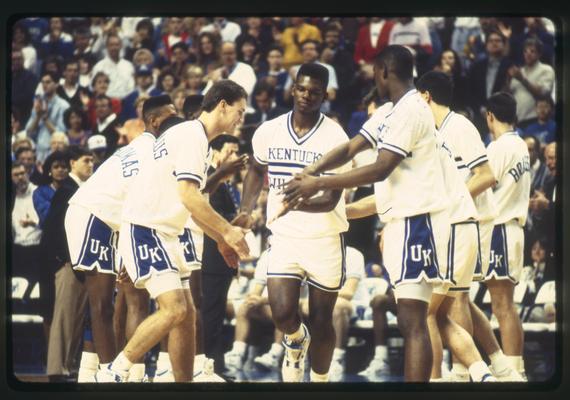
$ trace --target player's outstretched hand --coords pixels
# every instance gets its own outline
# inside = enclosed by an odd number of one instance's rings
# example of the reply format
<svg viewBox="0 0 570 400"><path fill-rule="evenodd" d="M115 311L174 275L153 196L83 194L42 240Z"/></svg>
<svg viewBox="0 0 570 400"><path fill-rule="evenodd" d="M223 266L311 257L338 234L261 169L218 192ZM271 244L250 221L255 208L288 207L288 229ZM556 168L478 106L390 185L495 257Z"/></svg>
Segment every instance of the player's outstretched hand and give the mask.
<svg viewBox="0 0 570 400"><path fill-rule="evenodd" d="M240 259L244 259L249 257L249 253L250 251L246 241L245 240L245 233L247 233L247 230L239 227L231 226L225 234L224 233L223 239L238 255Z"/></svg>
<svg viewBox="0 0 570 400"><path fill-rule="evenodd" d="M253 217L251 214L243 212L239 212L237 216L231 221L231 225L237 226L246 229L251 229L255 222Z"/></svg>
<svg viewBox="0 0 570 400"><path fill-rule="evenodd" d="M304 199L308 199L318 192L317 183L318 178L302 173L300 174L296 174L293 179L286 184L282 193L285 195L284 202L290 204L296 205L298 202L302 202Z"/></svg>
<svg viewBox="0 0 570 400"><path fill-rule="evenodd" d="M222 242L217 244L219 252L223 257L226 263L230 268L237 269L239 266L239 257L236 251L231 248L226 242Z"/></svg>

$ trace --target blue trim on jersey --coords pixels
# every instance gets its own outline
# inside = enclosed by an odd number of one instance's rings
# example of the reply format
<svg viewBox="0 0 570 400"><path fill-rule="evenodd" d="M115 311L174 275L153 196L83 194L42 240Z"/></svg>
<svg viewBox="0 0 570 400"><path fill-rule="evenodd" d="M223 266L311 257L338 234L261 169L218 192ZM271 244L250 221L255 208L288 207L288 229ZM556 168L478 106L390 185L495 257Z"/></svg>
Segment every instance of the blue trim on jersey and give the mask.
<svg viewBox="0 0 570 400"><path fill-rule="evenodd" d="M272 161L268 162L269 167L270 166L282 167L299 168L303 169L309 165L309 164L290 163L286 162L279 162Z"/></svg>
<svg viewBox="0 0 570 400"><path fill-rule="evenodd" d="M510 275L509 266L508 246L508 240L506 230L506 226L507 225L503 224L502 228L504 240L503 244L504 248L505 257L506 271L508 277L514 280L514 278Z"/></svg>
<svg viewBox="0 0 570 400"><path fill-rule="evenodd" d="M431 214L429 213L425 215L427 215L427 223L429 231L430 239L432 245L434 257L434 265L437 274L440 279L443 279L440 272L439 267L439 263L437 257L437 249L435 244L435 240L433 234L433 227L431 221Z"/></svg>
<svg viewBox="0 0 570 400"><path fill-rule="evenodd" d="M270 277L280 277L287 278L289 277L298 279L302 280L306 279L302 276L297 274L289 273L273 273L267 272L268 279Z"/></svg>
<svg viewBox="0 0 570 400"><path fill-rule="evenodd" d="M473 168L483 163L488 161L488 159L486 155L485 154L473 160L469 163L466 164L468 168L472 169Z"/></svg>
<svg viewBox="0 0 570 400"><path fill-rule="evenodd" d="M197 254L196 247L195 243L193 239L192 232L193 231L189 230L189 238L191 243L191 247L194 254L194 257L196 261L201 263L201 258L199 258Z"/></svg>
<svg viewBox="0 0 570 400"><path fill-rule="evenodd" d="M81 252L76 262L72 264L72 267L77 270L91 271L95 270L102 273L109 273L116 274L115 255L115 233L110 227L94 215L92 213L90 216L81 248Z"/></svg>
<svg viewBox="0 0 570 400"><path fill-rule="evenodd" d="M479 227L479 223L477 221L477 233L478 249L477 260L473 276L473 281L479 281L483 279L482 268L481 247L480 231Z"/></svg>
<svg viewBox="0 0 570 400"><path fill-rule="evenodd" d="M470 289L470 287L450 287L448 290L451 292L468 292Z"/></svg>
<svg viewBox="0 0 570 400"><path fill-rule="evenodd" d="M373 135L365 129L363 128L362 127L358 133L358 134L362 135L372 146L373 148L377 146L377 140L375 140Z"/></svg>
<svg viewBox="0 0 570 400"><path fill-rule="evenodd" d="M325 116L322 114L320 114L320 117L316 124L300 139L294 129L292 121L293 115L293 111L290 111L287 117L287 125L288 131L291 137L292 137L296 144L301 145L305 143L318 129L324 120Z"/></svg>
<svg viewBox="0 0 570 400"><path fill-rule="evenodd" d="M394 283L398 283L403 280L406 273L407 267L408 249L409 233L410 235L409 224L409 219L410 218L406 217L404 223L405 229L404 234L404 238L402 258L402 265L400 278Z"/></svg>
<svg viewBox="0 0 570 400"><path fill-rule="evenodd" d="M448 280L454 284L457 284L453 277L454 275L454 264L455 242L455 232L456 224L451 224L451 230L449 239L448 244L448 266L446 274L446 280Z"/></svg>
<svg viewBox="0 0 570 400"><path fill-rule="evenodd" d="M266 165L269 163L265 161L263 161L258 157L254 154L253 156L256 161L260 164L262 165Z"/></svg>
<svg viewBox="0 0 570 400"><path fill-rule="evenodd" d="M181 180L184 179L184 180L188 179L192 180L196 180L200 183L202 183L203 179L201 176L188 172L182 172L178 173L175 173L177 180Z"/></svg>
<svg viewBox="0 0 570 400"><path fill-rule="evenodd" d="M445 126L446 126L450 119L453 113L454 112L450 110L446 116L444 118L441 124L440 123L440 128L437 130L439 131L443 130Z"/></svg>
<svg viewBox="0 0 570 400"><path fill-rule="evenodd" d="M268 174L273 175L290 176L294 175L293 174L289 172L280 172L268 171Z"/></svg>
<svg viewBox="0 0 570 400"><path fill-rule="evenodd" d="M130 231L131 245L131 249L133 253L133 255L135 266L136 277L134 281L135 282L139 280L139 270L138 266L140 261L139 260L137 255L136 248L134 230L134 225L130 223Z"/></svg>
<svg viewBox="0 0 570 400"><path fill-rule="evenodd" d="M157 234L155 229L151 229L151 233L152 235L155 239L158 246L162 251L164 253L165 259L169 267L173 268L173 269L178 271L178 268L173 264L168 256L168 254L165 249L162 243Z"/></svg>
<svg viewBox="0 0 570 400"><path fill-rule="evenodd" d="M407 157L410 154L407 151L397 146L384 142L382 142L382 147L381 145L380 149L385 149L397 154Z"/></svg>

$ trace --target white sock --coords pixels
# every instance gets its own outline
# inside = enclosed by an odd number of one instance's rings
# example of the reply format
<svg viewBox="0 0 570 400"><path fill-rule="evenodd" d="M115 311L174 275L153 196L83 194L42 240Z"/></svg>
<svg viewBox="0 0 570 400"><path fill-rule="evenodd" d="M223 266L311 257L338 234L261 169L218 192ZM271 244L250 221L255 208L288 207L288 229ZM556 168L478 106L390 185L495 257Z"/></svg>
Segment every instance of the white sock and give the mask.
<svg viewBox="0 0 570 400"><path fill-rule="evenodd" d="M508 373L511 368L509 361L500 348L498 351L494 353L489 355L489 356L494 373L499 376Z"/></svg>
<svg viewBox="0 0 570 400"><path fill-rule="evenodd" d="M337 348L335 348L333 352L333 360L337 360L340 361L344 360L344 358L346 351L345 349Z"/></svg>
<svg viewBox="0 0 570 400"><path fill-rule="evenodd" d="M129 371L133 364L133 362L129 361L127 357L125 356L124 352L121 351L119 354L112 363L112 368L117 371L124 372L125 372Z"/></svg>
<svg viewBox="0 0 570 400"><path fill-rule="evenodd" d="M79 383L88 382L92 381L92 377L97 373L97 369L99 364L99 359L97 353L86 352L82 352L77 381Z"/></svg>
<svg viewBox="0 0 570 400"><path fill-rule="evenodd" d="M247 349L247 344L244 342L240 341L236 341L233 343L232 352L236 352L242 356L244 355Z"/></svg>
<svg viewBox="0 0 570 400"><path fill-rule="evenodd" d="M375 347L375 354L374 358L383 360L387 360L388 358L388 347L385 345L378 345L376 346Z"/></svg>
<svg viewBox="0 0 570 400"><path fill-rule="evenodd" d="M487 375L492 375L487 365L486 365L484 361L479 361L474 363L469 366L469 373L472 378L473 382L481 382L484 376Z"/></svg>
<svg viewBox="0 0 570 400"><path fill-rule="evenodd" d="M128 382L140 382L144 379L145 371L145 364L143 363L135 363L130 369L129 371Z"/></svg>
<svg viewBox="0 0 570 400"><path fill-rule="evenodd" d="M273 343L271 347L269 352L274 355L278 357L280 357L283 353L284 349L281 343Z"/></svg>
<svg viewBox="0 0 570 400"><path fill-rule="evenodd" d="M313 382L328 382L329 380L329 376L328 372L324 374L319 374L314 371L311 368L310 375L310 381Z"/></svg>
<svg viewBox="0 0 570 400"><path fill-rule="evenodd" d="M462 364L458 362L454 362L452 365L452 373L459 375L467 375L469 374L469 370Z"/></svg>
<svg viewBox="0 0 570 400"><path fill-rule="evenodd" d="M435 383L444 382L444 378L440 377L442 378L430 378L429 382L431 383Z"/></svg>
<svg viewBox="0 0 570 400"><path fill-rule="evenodd" d="M507 359L509 363L509 366L514 370L520 373L524 373L525 371L524 365L524 361L522 356L506 356Z"/></svg>
<svg viewBox="0 0 570 400"><path fill-rule="evenodd" d="M158 357L156 367L158 371L170 370L171 369L171 365L169 356L168 352L164 352L160 351Z"/></svg>
<svg viewBox="0 0 570 400"><path fill-rule="evenodd" d="M296 331L290 334L285 334L285 337L286 341L291 342L299 342L303 340L305 336L305 330L304 325L305 324L301 323Z"/></svg>

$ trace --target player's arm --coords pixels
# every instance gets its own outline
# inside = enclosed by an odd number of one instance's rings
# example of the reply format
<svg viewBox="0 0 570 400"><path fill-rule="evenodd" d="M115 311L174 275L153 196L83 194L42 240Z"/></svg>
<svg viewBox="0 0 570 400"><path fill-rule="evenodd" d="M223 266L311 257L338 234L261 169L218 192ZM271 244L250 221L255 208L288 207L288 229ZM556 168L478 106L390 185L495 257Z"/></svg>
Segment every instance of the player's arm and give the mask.
<svg viewBox="0 0 570 400"><path fill-rule="evenodd" d="M350 203L346 205L346 214L348 220L357 219L367 217L373 215L377 213L376 206L375 195L369 195L369 196L362 198L356 202Z"/></svg>
<svg viewBox="0 0 570 400"><path fill-rule="evenodd" d="M253 223L253 219L251 215L252 211L254 210L260 193L263 187L264 180L267 169L267 166L261 164L256 161L253 157L251 163L243 184L243 195L239 214L232 223L249 229Z"/></svg>
<svg viewBox="0 0 570 400"><path fill-rule="evenodd" d="M207 234L219 243L224 242L237 252L240 258L245 258L249 256L249 249L244 237L244 233L241 229L230 224L212 208L208 201L205 200L200 191L198 182L187 179L180 179L178 182L178 190L179 196L183 204L191 213L193 218L196 222L204 231Z"/></svg>
<svg viewBox="0 0 570 400"><path fill-rule="evenodd" d="M332 170L341 166L351 160L359 153L371 147L371 143L365 139L362 135L358 134L350 140L338 146L327 153L315 163L305 168L304 173L311 175L315 175L323 172Z"/></svg>
<svg viewBox="0 0 570 400"><path fill-rule="evenodd" d="M486 190L487 188L494 187L496 183L495 177L488 162L483 163L478 165L471 169L473 175L471 177L467 182L467 186L472 198L476 198L480 194Z"/></svg>
<svg viewBox="0 0 570 400"><path fill-rule="evenodd" d="M320 196L314 197L303 202L299 204L296 208L297 211L311 212L312 213L327 212L331 211L335 208L339 201L343 191L341 190L330 190L325 192Z"/></svg>
<svg viewBox="0 0 570 400"><path fill-rule="evenodd" d="M338 296L350 301L351 301L357 289L360 279L355 277L350 277L352 278L348 278L342 288L339 292Z"/></svg>
<svg viewBox="0 0 570 400"><path fill-rule="evenodd" d="M310 197L320 190L341 189L366 185L386 179L399 163L403 160L404 156L398 153L385 149L380 149L377 159L374 163L358 168L345 173L329 176L314 177L306 174L299 174L287 184L284 190L285 196L285 202L291 204L296 204L301 200Z"/></svg>

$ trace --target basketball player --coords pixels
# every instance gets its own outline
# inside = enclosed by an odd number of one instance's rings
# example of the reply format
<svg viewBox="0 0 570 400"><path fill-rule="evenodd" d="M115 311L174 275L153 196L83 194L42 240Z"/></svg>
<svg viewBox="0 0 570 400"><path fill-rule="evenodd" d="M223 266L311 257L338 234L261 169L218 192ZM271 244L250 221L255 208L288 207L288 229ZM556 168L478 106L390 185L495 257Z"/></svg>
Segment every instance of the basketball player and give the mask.
<svg viewBox="0 0 570 400"><path fill-rule="evenodd" d="M479 240L472 243L479 244L480 253L475 265L479 268L479 276L474 276L474 281L482 278L481 271L487 271L490 251L491 237L496 210L492 192L495 179L491 170L484 145L476 128L467 118L450 110L453 90L453 83L446 74L439 72L428 72L419 79L416 85L432 111L439 134L453 155L457 168L462 175L478 210ZM493 373L499 381L520 381L521 377L516 371L512 370L499 345L488 320L482 312L469 298L469 285L466 283L449 289L457 294L451 308L451 318L464 328L472 336L478 341L490 359ZM460 362L454 362L452 371L454 380L469 380L468 370ZM467 258L465 254L455 254L461 263Z"/></svg>
<svg viewBox="0 0 570 400"><path fill-rule="evenodd" d="M71 258L75 270L85 272L85 285L89 299L92 336L99 362L105 368L117 354L113 326L113 293L119 265L116 261L116 242L124 199L134 178L140 169L145 154L150 153L161 121L177 112L168 96L159 96L147 100L143 105L143 115L146 131L127 146L117 151L99 167L92 177L83 184L69 201L65 224ZM86 377L82 374L80 381L89 381L93 376Z"/></svg>
<svg viewBox="0 0 570 400"><path fill-rule="evenodd" d="M329 190L309 200L283 217L275 219L279 212L282 197L279 193L287 180L337 146L348 141L346 134L338 124L319 112L325 98L329 72L321 65L312 63L302 65L299 69L293 90L294 106L292 111L262 124L255 132L252 141L254 158L244 182L244 191L241 212L235 220L242 226L249 227L253 222L251 215L264 182L264 176L268 171L269 179L268 210L268 227L273 233L269 255L268 292L273 319L277 328L286 334L284 340L285 354L282 366L283 382L299 382L303 379L305 354L309 350L311 363L310 380L316 382L328 382L328 375L335 343L335 333L332 323L332 315L338 292L345 281L344 246L342 234L348 227L344 211L344 198L341 190ZM309 284L309 319L310 331L301 321L298 311L300 289L303 279ZM340 166L336 170L330 169L328 173L332 174L344 171L347 166Z"/></svg>
<svg viewBox="0 0 570 400"><path fill-rule="evenodd" d="M496 179L496 184L493 192L497 208L497 216L494 221L488 270L485 275L485 282L490 292L493 313L498 319L503 350L514 370L525 376L523 356L524 335L521 322L513 300L514 287L518 282L523 265L524 239L523 227L527 218L531 185L529 155L527 146L514 129L516 121L516 101L510 94L502 92L489 97L487 109L487 124L494 139L487 149L489 163Z"/></svg>
<svg viewBox="0 0 570 400"><path fill-rule="evenodd" d="M354 139L324 156L305 172L316 174L343 164L368 146L374 146L374 137L378 138L378 157L374 163L340 175L315 177L306 173L298 175L284 188L286 207L295 207L299 201L304 202L320 190L345 188L375 183L375 194L381 220L386 223L384 230L385 251L384 256L386 268L391 278L397 303L398 325L405 342L405 381L428 382L433 361L427 325L427 313L434 282L442 282L446 272L447 241L449 237L450 222L447 210L449 199L445 191L442 168L439 158L433 117L427 105L413 87L413 73L414 63L412 54L403 46L393 45L386 48L374 60L374 72L376 87L381 98L389 98L393 105L381 124L372 132L361 131ZM376 112L387 112L381 108Z"/></svg>
<svg viewBox="0 0 570 400"><path fill-rule="evenodd" d="M241 228L233 227L211 208L200 192L205 183L209 142L225 131L232 131L242 118L245 108L247 95L243 88L231 81L223 80L213 85L204 98L203 111L196 121L188 121L174 126L162 134L154 144L152 157L136 177L125 201L119 240L119 252L124 259L128 275L138 288L144 287L159 305L159 309L141 323L123 350L107 368L98 372L96 376L99 380L118 382L124 381L134 360L139 359L165 336L169 335L168 348L174 376L176 382L190 382L193 377L195 326L194 315L187 309L194 310L192 298L189 292L188 271L178 236L182 233L184 225L190 215L212 237L218 241L222 253L233 259L232 266L237 267L238 257L246 257L249 251Z"/></svg>

